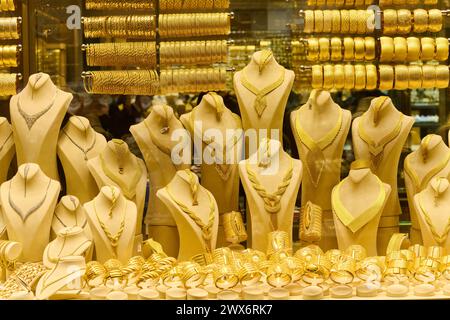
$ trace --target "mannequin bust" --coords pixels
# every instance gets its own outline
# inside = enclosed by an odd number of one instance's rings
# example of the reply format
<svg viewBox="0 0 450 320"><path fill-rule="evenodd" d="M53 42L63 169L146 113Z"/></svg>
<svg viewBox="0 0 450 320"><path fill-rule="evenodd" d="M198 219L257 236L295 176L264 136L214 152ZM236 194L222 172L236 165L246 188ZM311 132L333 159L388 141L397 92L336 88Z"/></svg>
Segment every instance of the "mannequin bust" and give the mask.
<svg viewBox="0 0 450 320"><path fill-rule="evenodd" d="M8 171L10 167L11 162L15 154L14 142L13 133L11 126L6 118L0 116L0 183L3 183L7 178Z"/></svg>
<svg viewBox="0 0 450 320"><path fill-rule="evenodd" d="M59 182L51 179L45 174L37 164L30 163L21 165L18 170L17 174L10 180L2 184L0 188L1 207L4 219L7 227L8 240L20 242L23 246L23 251L20 261L35 262L41 261L44 250L50 239L50 232L53 214L57 201L60 190L60 186Z"/></svg>
<svg viewBox="0 0 450 320"><path fill-rule="evenodd" d="M438 177L432 179L428 185L419 193L414 196L414 203L419 222L422 235L423 243L426 247L435 246L441 246L448 252L450 248L450 239L448 235L450 228L450 193L449 182L446 178Z"/></svg>
<svg viewBox="0 0 450 320"><path fill-rule="evenodd" d="M131 153L125 141L117 139L113 139L107 143L107 147L95 158L88 160L87 165L99 188L109 185L113 185L120 188L123 195L129 200L133 201L137 207L136 235L142 235L142 224L147 178L147 173L145 163L140 159Z"/></svg>
<svg viewBox="0 0 450 320"><path fill-rule="evenodd" d="M84 257L86 261L90 261L92 256L92 241L87 238L81 227L69 227L67 228L63 228L57 235L56 239L49 243L46 248L43 255L43 263L48 268L53 268L59 259L68 256L80 256Z"/></svg>
<svg viewBox="0 0 450 320"><path fill-rule="evenodd" d="M188 169L178 171L170 183L164 188L158 190L157 195L160 200L165 204L172 214L177 224L180 241L180 247L178 256L178 260L183 261L187 260L196 255L208 252L212 252L216 247L217 235L219 220L219 215L216 201L210 192L199 184L198 177Z"/></svg>
<svg viewBox="0 0 450 320"><path fill-rule="evenodd" d="M450 173L450 150L443 141L441 136L432 134L423 138L419 148L407 156L404 161L404 170L405 182L410 212L411 224L410 239L413 244L422 244L422 240L420 227L414 202L414 196L426 188L426 187L433 177L448 177Z"/></svg>
<svg viewBox="0 0 450 320"><path fill-rule="evenodd" d="M66 193L75 196L80 200L82 204L93 199L98 194L99 190L95 181L88 169L87 160L98 156L105 148L107 143L105 137L97 132L91 127L88 119L78 116L72 116L65 127L61 131L58 142L57 148L58 156L64 169L66 184Z"/></svg>
<svg viewBox="0 0 450 320"><path fill-rule="evenodd" d="M307 103L291 113L290 120L292 129L302 163L306 166L307 173L303 177L302 186L303 184L301 202L303 207L309 202L322 207L322 237L319 245L325 250L336 248L337 246L331 207L331 193L334 186L339 183L341 175L341 162L344 146L351 124L351 112L343 109L333 101L329 91L313 90L310 95Z"/></svg>
<svg viewBox="0 0 450 320"><path fill-rule="evenodd" d="M56 151L57 147L58 135L64 116L72 99L72 94L59 90L52 82L49 75L44 73L39 73L30 76L28 83L20 93L12 97L10 101L10 112L15 144L16 148L18 166L27 163L35 163L39 165L44 173L54 180L59 180L57 168Z"/></svg>
<svg viewBox="0 0 450 320"><path fill-rule="evenodd" d="M92 235L88 224L87 223L86 213L83 206L80 202L77 197L71 195L67 195L62 197L60 201L56 207L52 223L52 239L56 238L57 235L66 228L73 227L80 227L88 238L92 240Z"/></svg>
<svg viewBox="0 0 450 320"><path fill-rule="evenodd" d="M189 168L191 163L191 153L182 154L184 160L179 164L173 163L171 155L172 151L177 152L174 148L179 142L171 140L174 138L173 133L184 129L182 124L175 116L172 108L164 105L157 105L152 107L150 115L142 122L130 127L130 131L136 141L143 156L148 170L150 189L149 194L148 209L146 214L145 221L148 236L161 244L168 255L175 257L178 255L179 244L178 233L175 221L170 212L160 199L156 196L156 192L167 185L173 178L177 170L181 170ZM190 143L187 134L185 142Z"/></svg>
<svg viewBox="0 0 450 320"><path fill-rule="evenodd" d="M399 217L401 214L401 209L397 189L397 171L392 168L397 168L402 150L411 129L414 123L414 118L403 114L397 110L389 97L382 96L372 100L369 108L362 116L355 119L352 126L352 136L355 158L358 159L371 159L371 171L378 176L383 182L388 183L391 187L392 191L383 212L378 231L378 254L384 254L388 243L392 235L399 232Z"/></svg>
<svg viewBox="0 0 450 320"><path fill-rule="evenodd" d="M295 76L294 72L283 67L274 59L273 54L270 50L262 50L254 53L250 62L243 70L235 73L233 81L234 87L238 101L244 132L248 129L253 129L260 133L259 130L263 129L267 130L267 138L277 139L282 143L282 133L284 112L288 98L292 88ZM278 130L277 137L271 135L272 129Z"/></svg>
<svg viewBox="0 0 450 320"><path fill-rule="evenodd" d="M276 140L263 140L258 151L245 160L239 162L239 171L241 179L247 198L251 223L249 235L251 235L249 247L262 251L265 251L267 247L267 234L273 231L284 231L288 233L289 237L292 242L292 233L294 209L298 192L302 179L303 166L301 160L294 160L283 150L280 142Z"/></svg>
<svg viewBox="0 0 450 320"><path fill-rule="evenodd" d="M133 255L133 248L135 236L137 213L135 203L126 199L120 189L114 186L105 186L100 189L98 196L84 205L87 214L87 218L93 237L95 248L96 260L103 263L109 259L114 258L125 264Z"/></svg>
<svg viewBox="0 0 450 320"><path fill-rule="evenodd" d="M377 256L377 231L381 215L388 200L391 189L390 185L382 182L376 175L371 172L369 160L357 160L352 163L350 172L348 177L341 181L332 191L332 197L333 213L339 250L344 250L352 245L362 245L366 250L368 256Z"/></svg>
<svg viewBox="0 0 450 320"><path fill-rule="evenodd" d="M221 215L232 211L239 211L239 182L238 163L242 157L242 129L241 120L238 115L233 113L224 105L223 98L214 92L204 95L200 103L189 113L181 116L180 120L189 131L195 142L199 141L202 143L195 143L193 148L202 147L196 151L201 157L201 185L208 189L213 195L216 200ZM226 242L224 235L222 219L220 219L219 226L218 242L217 246L221 247L231 244Z"/></svg>

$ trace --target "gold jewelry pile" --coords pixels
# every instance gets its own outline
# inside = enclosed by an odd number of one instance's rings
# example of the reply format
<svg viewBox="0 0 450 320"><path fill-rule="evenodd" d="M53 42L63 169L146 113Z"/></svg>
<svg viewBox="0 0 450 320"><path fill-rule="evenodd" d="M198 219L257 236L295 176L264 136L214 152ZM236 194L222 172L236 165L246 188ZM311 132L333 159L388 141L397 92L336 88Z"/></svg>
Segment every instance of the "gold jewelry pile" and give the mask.
<svg viewBox="0 0 450 320"><path fill-rule="evenodd" d="M1 0L0 3L0 11L15 11L15 7L14 0Z"/></svg>
<svg viewBox="0 0 450 320"><path fill-rule="evenodd" d="M426 61L434 60L441 61L445 61L448 59L449 51L449 42L447 38L440 37L436 38L426 37L421 38L413 37L404 38L402 37L397 37L393 38L384 36L380 38L380 62L402 62L406 61L410 62L419 60Z"/></svg>
<svg viewBox="0 0 450 320"><path fill-rule="evenodd" d="M374 32L375 26L375 16L374 11L368 10L304 10L304 33L328 33L351 34L369 34Z"/></svg>
<svg viewBox="0 0 450 320"><path fill-rule="evenodd" d="M227 62L227 40L209 40L207 41L188 41L166 42L161 42L159 50L161 66L184 65L208 65L216 63Z"/></svg>
<svg viewBox="0 0 450 320"><path fill-rule="evenodd" d="M20 39L19 38L18 17L1 17L0 20L0 40Z"/></svg>
<svg viewBox="0 0 450 320"><path fill-rule="evenodd" d="M130 9L154 9L155 5L154 0L107 0L109 1L103 0L85 0L86 10L107 10Z"/></svg>
<svg viewBox="0 0 450 320"><path fill-rule="evenodd" d="M88 66L122 66L124 67L129 66L148 67L152 68L156 66L156 46L155 42L122 42L118 43L102 43L88 44L86 47L86 58Z"/></svg>
<svg viewBox="0 0 450 320"><path fill-rule="evenodd" d="M114 38L128 38L151 39L156 37L156 27L155 16L151 15L129 15L127 16L109 16L87 17L84 18L84 37L89 38L111 37Z"/></svg>
<svg viewBox="0 0 450 320"><path fill-rule="evenodd" d="M346 37L342 39L338 37L327 38L323 37L324 38L308 38L306 41L307 52L306 57L308 61L370 61L375 60L375 39L372 37L364 37L366 38L358 37L353 38L349 37Z"/></svg>
<svg viewBox="0 0 450 320"><path fill-rule="evenodd" d="M193 93L205 91L218 91L225 90L226 84L227 73L225 68L221 67L219 68L208 68L186 69L173 69L161 70L160 75L160 93L163 94L178 92L186 92Z"/></svg>
<svg viewBox="0 0 450 320"><path fill-rule="evenodd" d="M397 10L393 9L387 9L383 11L383 34L407 34L412 31L416 33L433 32L437 32L441 31L443 23L443 18L441 10L437 9L423 10L425 9L416 9L412 12L406 9L401 9Z"/></svg>
<svg viewBox="0 0 450 320"><path fill-rule="evenodd" d="M176 0L160 0L159 5L160 11L179 11L205 9L228 9L230 4L230 0L202 0L204 1L196 0L186 0L182 1Z"/></svg>
<svg viewBox="0 0 450 320"><path fill-rule="evenodd" d="M215 35L228 35L230 32L230 15L227 13L187 13L185 14L160 14L158 19L159 19L158 31L160 36L163 38L168 38L172 37L176 38L185 37L210 36Z"/></svg>
<svg viewBox="0 0 450 320"><path fill-rule="evenodd" d="M0 48L0 67L17 67L18 65L18 61L17 57L18 47L17 45L1 45Z"/></svg>

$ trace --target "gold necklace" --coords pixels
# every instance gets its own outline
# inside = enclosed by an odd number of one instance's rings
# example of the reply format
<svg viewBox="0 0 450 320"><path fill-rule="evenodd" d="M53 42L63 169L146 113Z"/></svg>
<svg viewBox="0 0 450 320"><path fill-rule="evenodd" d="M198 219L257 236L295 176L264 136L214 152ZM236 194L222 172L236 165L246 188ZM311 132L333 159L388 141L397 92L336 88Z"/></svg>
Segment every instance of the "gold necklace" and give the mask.
<svg viewBox="0 0 450 320"><path fill-rule="evenodd" d="M263 73L262 72L266 66L270 61L273 57L273 54L271 50L267 49L261 51L260 56L258 63L259 69L259 73Z"/></svg>
<svg viewBox="0 0 450 320"><path fill-rule="evenodd" d="M209 214L208 221L206 224L199 218L195 212L188 208L188 206L177 200L170 190L169 184L165 188L168 194L172 201L176 203L179 208L186 214L188 215L190 219L194 222L197 227L201 229L202 237L205 247L207 252L211 252L213 249L212 238L212 229L214 224L215 218L215 205L213 200L209 192L206 192L208 196L209 200L210 213Z"/></svg>
<svg viewBox="0 0 450 320"><path fill-rule="evenodd" d="M283 84L285 76L285 71L284 67L280 66L280 76L276 81L261 89L254 86L248 79L245 71L246 69L242 70L241 77L241 82L244 87L256 96L253 107L254 107L259 117L261 117L264 111L267 107L267 100L266 96L279 87Z"/></svg>
<svg viewBox="0 0 450 320"><path fill-rule="evenodd" d="M209 92L209 95L213 98L214 102L214 107L216 111L216 117L218 121L220 121L225 110L225 107L223 101L221 101L220 96L215 92Z"/></svg>
<svg viewBox="0 0 450 320"><path fill-rule="evenodd" d="M296 121L296 130L302 144L306 146L309 151L306 156L306 168L311 181L315 188L317 188L320 181L323 170L325 166L325 157L323 153L325 149L332 145L335 140L338 136L342 128L343 120L343 110L339 108L339 113L338 120L335 126L321 138L316 142L301 126L299 113L297 114Z"/></svg>
<svg viewBox="0 0 450 320"><path fill-rule="evenodd" d="M429 214L426 210L421 200L423 200L423 195L421 195L418 202L424 217L425 221L429 228L435 241L441 246L445 243L448 237L448 235L450 231L450 216L449 218L442 234L440 236L438 233Z"/></svg>

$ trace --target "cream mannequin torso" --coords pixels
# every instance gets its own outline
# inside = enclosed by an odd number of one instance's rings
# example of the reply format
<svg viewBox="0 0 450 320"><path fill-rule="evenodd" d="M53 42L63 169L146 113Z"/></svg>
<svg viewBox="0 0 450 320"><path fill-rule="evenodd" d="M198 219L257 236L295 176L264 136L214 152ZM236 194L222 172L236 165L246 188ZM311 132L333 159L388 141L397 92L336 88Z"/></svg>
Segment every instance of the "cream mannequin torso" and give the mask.
<svg viewBox="0 0 450 320"><path fill-rule="evenodd" d="M238 102L244 130L253 129L257 130L257 135L259 130L263 129L267 129L267 137L273 139L277 138L282 142L282 135L284 112L288 98L292 88L295 76L293 71L285 69L277 63L273 56L266 63L262 71L260 73L260 61L262 50L254 54L249 64L241 71L235 73L233 81L234 88ZM274 84L279 79L284 71L284 80L278 87L265 96L267 106L259 117L255 108L256 95L243 85L243 78L246 78L257 90L262 90ZM270 130L273 129L278 130L279 137L272 136Z"/></svg>
<svg viewBox="0 0 450 320"><path fill-rule="evenodd" d="M351 245L359 244L365 248L368 256L377 256L377 231L381 215L389 197L391 190L390 184L382 183L367 167L355 170L351 170L348 177L333 189L333 213L339 249L344 250ZM372 214L370 220L362 218L361 226L356 227L353 231L343 223L337 213L339 209L339 202L352 216L352 222L370 209L377 211ZM383 193L384 191L384 198L380 197ZM385 189L381 191L380 187Z"/></svg>
<svg viewBox="0 0 450 320"><path fill-rule="evenodd" d="M92 239L92 235L89 226L87 222L86 213L83 206L80 202L76 196L67 195L62 197L59 203L57 204L53 218L52 225L52 239L56 238L56 235L66 228L71 227L79 227L83 229L86 236L90 239Z"/></svg>
<svg viewBox="0 0 450 320"><path fill-rule="evenodd" d="M82 204L91 200L97 195L99 191L98 187L87 166L87 160L95 157L103 151L107 144L105 137L95 131L90 125L89 120L83 117L75 116L71 116L66 126L62 129L59 137L57 149L59 158L63 167L65 173L66 187L66 193L75 196L80 200Z"/></svg>
<svg viewBox="0 0 450 320"><path fill-rule="evenodd" d="M137 210L136 231L136 235L142 235L142 224L147 178L147 171L144 162L132 154L128 148L127 144L121 140L112 140L107 143L107 147L95 158L88 160L87 165L99 188L106 186L113 185L122 189L122 193L127 199L132 201L136 204Z"/></svg>
<svg viewBox="0 0 450 320"><path fill-rule="evenodd" d="M435 246L442 246L447 252L450 248L450 239L448 230L450 223L450 194L449 181L445 178L439 177L441 178L433 178L424 190L414 196L414 204L421 230L423 243L426 247Z"/></svg>
<svg viewBox="0 0 450 320"><path fill-rule="evenodd" d="M96 260L103 263L109 259L115 258L125 264L132 256L135 238L135 229L137 214L135 203L125 198L120 189L114 186L105 186L100 189L99 195L91 201L83 205L87 214L87 218L93 237L95 249ZM119 236L117 240L117 246L114 248L113 244L104 231L109 232L112 237ZM101 226L101 222L104 224L105 230ZM112 212L111 217L109 214L112 207ZM112 203L115 203L113 207Z"/></svg>
<svg viewBox="0 0 450 320"><path fill-rule="evenodd" d="M12 128L7 119L3 117L0 117L0 183L3 183L7 178L8 171L10 167L11 162L15 154L15 149L13 133Z"/></svg>
<svg viewBox="0 0 450 320"><path fill-rule="evenodd" d="M250 212L251 228L248 233L251 240L250 246L254 249L265 251L267 247L267 234L273 231L283 231L287 232L292 242L292 234L294 209L298 191L302 180L303 169L302 162L291 158L287 153L283 151L280 143L275 140L262 140L259 152L252 155L246 160L239 162L239 171L242 183L245 191ZM287 185L282 195L278 198L280 207L271 214L272 209L268 207L263 199L255 189L255 182L251 176L254 173L258 182L270 195L274 192L286 181ZM269 159L270 163L267 168L261 167L258 160L264 158L258 157L258 153L263 154L261 150L268 142L271 152ZM292 170L292 177L288 176L290 170Z"/></svg>
<svg viewBox="0 0 450 320"><path fill-rule="evenodd" d="M414 203L414 196L423 190L434 177L449 177L450 173L450 150L445 144L440 136L436 135L427 135L422 141L419 149L411 153L405 158L404 165L405 172L404 173L405 182L412 226L411 225L410 237L413 244L421 244L422 240L419 223L416 210Z"/></svg>
<svg viewBox="0 0 450 320"><path fill-rule="evenodd" d="M10 101L10 111L17 156L17 161L19 166L24 163L35 163L39 164L42 170L46 175L55 180L59 180L57 168L56 152L57 147L58 135L64 116L72 99L72 95L58 89L52 82L49 75L42 73L31 75L27 85L19 94L12 97Z"/></svg>
<svg viewBox="0 0 450 320"><path fill-rule="evenodd" d="M10 180L2 184L0 190L3 217L7 227L8 239L22 243L23 247L23 252L21 257L21 261L37 262L42 260L42 255L44 250L50 239L50 232L53 214L57 201L60 190L60 183L47 177L37 164L25 164L20 166L17 174Z"/></svg>
<svg viewBox="0 0 450 320"><path fill-rule="evenodd" d="M190 113L182 115L179 119L189 131L194 140L199 142L194 144L194 148L202 147L195 152L201 156L201 184L211 192L216 200L220 214L235 211L239 211L239 179L238 164L242 157L242 128L241 121L238 115L233 113L224 105L222 97L214 93L205 94L199 105L193 109ZM218 241L217 245L221 247L230 244L225 241L223 232L222 221L220 221ZM219 153L217 157L213 156L215 152ZM208 159L205 159L206 152Z"/></svg>
<svg viewBox="0 0 450 320"><path fill-rule="evenodd" d="M160 199L168 208L172 214L177 224L180 241L180 246L178 260L183 261L190 259L194 255L200 254L214 250L216 246L219 215L216 201L210 192L199 184L198 179L193 173L188 170L182 170L177 173L169 184L164 188L158 190L157 195ZM203 225L211 227L206 232L202 231L199 226L186 212L182 210L179 204L183 205L193 212ZM194 197L197 197L197 205L194 205ZM191 177L194 181L190 181Z"/></svg>
<svg viewBox="0 0 450 320"><path fill-rule="evenodd" d="M158 105L152 107L152 111L148 117L142 122L136 125L130 127L130 131L137 143L143 155L147 167L150 187L148 207L145 219L148 235L163 246L164 250L168 255L176 257L178 254L178 233L175 221L170 212L160 199L156 195L157 191L167 185L173 178L177 170L182 170L190 167L190 154L184 155L189 157L187 163L174 164L171 158L171 151L178 141L171 141L172 133L183 129L183 125L175 116L171 107Z"/></svg>
<svg viewBox="0 0 450 320"><path fill-rule="evenodd" d="M339 183L341 176L341 162L343 150L351 124L351 113L347 110L341 109L332 99L328 91L313 90L307 103L291 113L290 120L292 129L299 153L301 159L308 173L303 176L302 187L302 195L301 202L303 207L309 201L321 207L323 211L322 220L322 238L319 245L325 250L335 248L337 245L331 208L331 193L334 186ZM319 143L321 149L323 165L322 170L315 165L320 158L316 158L309 148L306 143L310 144L306 139L311 139L315 143ZM314 168L308 169L308 160L311 156L311 165ZM316 170L316 174L312 174L314 169Z"/></svg>

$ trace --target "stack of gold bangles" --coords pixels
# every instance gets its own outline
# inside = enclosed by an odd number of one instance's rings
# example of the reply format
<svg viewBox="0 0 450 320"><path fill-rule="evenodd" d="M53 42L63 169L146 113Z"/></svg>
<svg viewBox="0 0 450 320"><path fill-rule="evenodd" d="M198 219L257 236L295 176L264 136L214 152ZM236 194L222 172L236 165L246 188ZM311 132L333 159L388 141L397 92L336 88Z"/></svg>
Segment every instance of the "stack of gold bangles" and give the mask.
<svg viewBox="0 0 450 320"><path fill-rule="evenodd" d="M372 37L364 37L366 38L358 37L353 38L349 37L346 37L342 39L338 37L332 37L331 39L327 38L309 38L306 40L307 44L307 61L373 61L375 58L375 39Z"/></svg>
<svg viewBox="0 0 450 320"><path fill-rule="evenodd" d="M210 0L206 1L192 0L176 1L178 0L159 0L159 7L161 12L170 11L196 10L201 9L225 9L229 8L230 4L230 0Z"/></svg>
<svg viewBox="0 0 450 320"><path fill-rule="evenodd" d="M379 6L382 7L388 7L406 5L434 5L438 3L438 0L380 0L379 2Z"/></svg>
<svg viewBox="0 0 450 320"><path fill-rule="evenodd" d="M107 10L130 9L152 9L156 6L154 0L107 0L109 1L103 0L86 0L85 5L87 10Z"/></svg>
<svg viewBox="0 0 450 320"><path fill-rule="evenodd" d="M17 67L18 65L17 53L18 49L17 45L4 45L0 46L0 67Z"/></svg>
<svg viewBox="0 0 450 320"><path fill-rule="evenodd" d="M447 88L449 83L449 67L446 65L397 65L393 66L389 65L379 65L379 89L384 90L389 90L393 89L400 90L426 88Z"/></svg>
<svg viewBox="0 0 450 320"><path fill-rule="evenodd" d="M17 85L16 87L17 79L17 74L13 73L10 74L6 73L0 73L0 96L8 96L13 95L17 93Z"/></svg>
<svg viewBox="0 0 450 320"><path fill-rule="evenodd" d="M89 93L101 94L144 95L154 95L158 93L159 85L159 80L157 72L153 70L126 70L122 71L91 71L86 74L83 79L85 90Z"/></svg>
<svg viewBox="0 0 450 320"><path fill-rule="evenodd" d="M230 15L227 13L189 13L185 14L159 14L159 21L158 30L160 37L165 38L175 37L177 38L203 36L222 35L228 35L230 32Z"/></svg>
<svg viewBox="0 0 450 320"><path fill-rule="evenodd" d="M422 9L416 9L412 12L406 9L401 9L397 10L393 9L383 10L383 34L407 34L413 31L416 33L433 32L437 32L441 31L443 24L443 18L441 10L437 9L432 9L428 10Z"/></svg>
<svg viewBox="0 0 450 320"><path fill-rule="evenodd" d="M88 66L132 66L149 67L151 68L156 66L156 46L155 42L122 42L118 43L102 43L88 44L86 47L86 58Z"/></svg>
<svg viewBox="0 0 450 320"><path fill-rule="evenodd" d="M183 65L210 65L210 64L226 62L227 56L227 40L209 40L207 41L188 41L166 42L161 42L159 50L160 56L160 63L162 66Z"/></svg>
<svg viewBox="0 0 450 320"><path fill-rule="evenodd" d="M0 11L15 11L15 7L14 0L1 0L0 3Z"/></svg>
<svg viewBox="0 0 450 320"><path fill-rule="evenodd" d="M148 39L155 38L156 32L155 16L151 15L131 15L129 16L109 16L87 17L84 18L84 34L86 38L98 38L102 37Z"/></svg>
<svg viewBox="0 0 450 320"><path fill-rule="evenodd" d="M411 37L406 38L398 37L393 38L384 36L380 38L380 62L400 62L407 61L409 62L422 60L423 61L437 60L438 61L445 61L448 59L449 51L449 42L447 38L440 37L436 38L426 37L421 38Z"/></svg>
<svg viewBox="0 0 450 320"><path fill-rule="evenodd" d="M375 26L375 14L373 10L350 10L304 10L304 27L303 31L306 33L328 33L351 34L369 34L374 32Z"/></svg>
<svg viewBox="0 0 450 320"><path fill-rule="evenodd" d="M312 87L316 89L323 89L328 90L335 89L339 90L342 89L353 90L351 89L360 90L373 90L377 88L378 79L378 75L376 66L372 64L358 64L354 65L348 64L345 65L338 64L334 65L312 65Z"/></svg>
<svg viewBox="0 0 450 320"><path fill-rule="evenodd" d="M206 91L218 91L225 90L226 84L227 73L225 68L220 67L218 68L207 68L185 69L173 69L161 70L160 75L160 93L162 94L180 92L187 92L192 93Z"/></svg>
<svg viewBox="0 0 450 320"><path fill-rule="evenodd" d="M0 20L0 39L2 40L15 39L19 39L18 17L1 17Z"/></svg>
<svg viewBox="0 0 450 320"><path fill-rule="evenodd" d="M324 6L331 7L335 7L339 8L346 7L360 7L372 5L374 1L372 0L308 0L307 3L308 6L315 6L320 7Z"/></svg>

